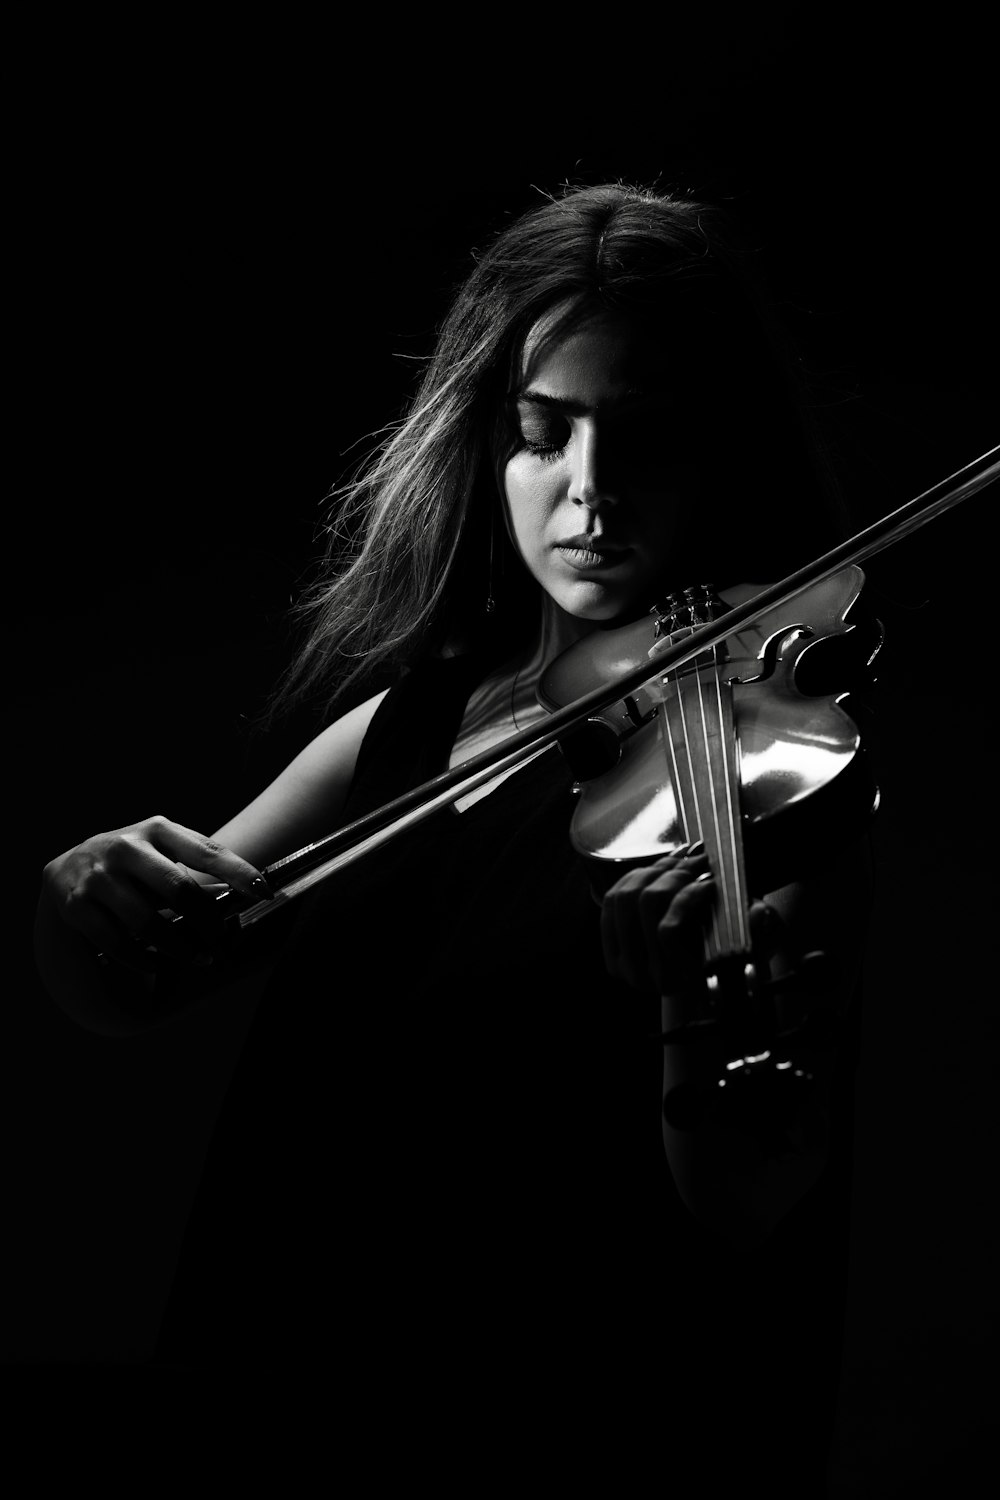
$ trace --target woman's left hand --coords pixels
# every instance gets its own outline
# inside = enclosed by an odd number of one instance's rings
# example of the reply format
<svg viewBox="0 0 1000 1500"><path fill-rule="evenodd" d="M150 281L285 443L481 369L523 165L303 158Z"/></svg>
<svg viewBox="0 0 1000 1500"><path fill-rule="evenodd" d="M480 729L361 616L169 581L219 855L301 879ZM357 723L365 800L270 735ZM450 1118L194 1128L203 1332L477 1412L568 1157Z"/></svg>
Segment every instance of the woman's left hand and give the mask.
<svg viewBox="0 0 1000 1500"><path fill-rule="evenodd" d="M663 997L689 995L699 990L704 966L704 930L716 892L704 852L668 854L655 863L630 870L607 891L602 907L601 930L604 958L608 973L642 994ZM750 913L752 938L762 960L768 956L772 912L763 902L754 902Z"/></svg>

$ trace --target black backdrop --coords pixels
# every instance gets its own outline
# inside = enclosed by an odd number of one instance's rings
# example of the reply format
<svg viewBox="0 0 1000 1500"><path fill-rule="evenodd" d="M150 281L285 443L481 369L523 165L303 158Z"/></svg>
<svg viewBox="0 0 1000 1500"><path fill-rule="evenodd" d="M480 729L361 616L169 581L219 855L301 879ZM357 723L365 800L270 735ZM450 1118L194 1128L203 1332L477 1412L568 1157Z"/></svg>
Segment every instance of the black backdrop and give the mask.
<svg viewBox="0 0 1000 1500"><path fill-rule="evenodd" d="M118 63L93 31L25 47L23 112L15 153L17 270L11 297L17 344L7 570L12 765L9 806L13 975L6 1008L8 1233L1 1351L17 1380L65 1361L130 1360L148 1352L211 1130L250 1018L237 1004L125 1044L77 1031L40 992L29 958L30 915L43 862L89 834L157 811L207 831L237 810L292 755L312 726L298 722L266 739L248 728L290 647L284 609L309 560L320 503L371 433L398 414L471 246L564 179L658 181L725 198L759 243L763 269L825 397L822 412L861 518L873 518L968 462L997 441L995 235L984 35L958 17L948 31L874 35L859 16L807 23L778 9L771 16L631 39L579 22L515 38L358 33L339 48L318 35L173 34L119 39ZM888 773L877 831L880 871L861 1085L849 1325L834 1476L837 1495L928 1495L969 1466L982 1438L997 1331L990 1282L992 851L982 630L992 577L992 492L973 500L873 569L890 602L883 731Z"/></svg>

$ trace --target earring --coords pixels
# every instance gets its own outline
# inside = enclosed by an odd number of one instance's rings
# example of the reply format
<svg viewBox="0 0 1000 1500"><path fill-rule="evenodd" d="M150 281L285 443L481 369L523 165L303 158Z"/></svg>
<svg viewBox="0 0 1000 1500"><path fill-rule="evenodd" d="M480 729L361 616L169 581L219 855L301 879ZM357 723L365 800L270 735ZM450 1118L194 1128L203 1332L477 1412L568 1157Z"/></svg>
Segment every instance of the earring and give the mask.
<svg viewBox="0 0 1000 1500"><path fill-rule="evenodd" d="M485 609L486 616L490 616L495 613L496 605L494 594L494 554L495 532L495 510L491 513L490 526L489 549L489 565L488 588Z"/></svg>

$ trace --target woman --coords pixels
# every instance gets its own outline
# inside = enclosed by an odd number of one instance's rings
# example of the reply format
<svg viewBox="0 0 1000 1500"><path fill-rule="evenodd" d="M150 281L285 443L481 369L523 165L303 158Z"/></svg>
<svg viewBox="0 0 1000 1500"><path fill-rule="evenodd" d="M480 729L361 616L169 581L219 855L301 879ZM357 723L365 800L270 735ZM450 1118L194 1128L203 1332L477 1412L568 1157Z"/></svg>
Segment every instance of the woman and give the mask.
<svg viewBox="0 0 1000 1500"><path fill-rule="evenodd" d="M783 1473L768 1475L769 1492L805 1496L819 1479L835 1384L845 1236L851 1045L831 1041L813 1057L813 1080L770 1132L754 1097L688 1124L662 1116L663 1095L703 1074L657 1035L698 1015L704 927L716 890L699 847L627 871L601 897L568 837L573 773L552 751L471 793L291 907L251 962L267 990L219 1128L163 1340L173 1359L350 1373L352 1431L398 1430L433 1454L458 1431L524 1454L537 1424L563 1426L570 1449L600 1429L628 1435L633 1458L671 1451L676 1472L718 1482L745 1475L758 1442L781 1440ZM272 712L311 697L348 704L252 804L207 838L159 817L89 839L48 864L39 911L39 965L53 997L84 1025L110 1032L140 1031L200 1002L233 972L219 952L208 888L222 881L259 898L263 870L279 858L532 723L544 670L574 641L644 615L656 600L706 577L721 590L776 579L838 538L844 527L785 358L710 210L687 199L609 185L571 191L511 224L481 256L453 305L411 412L340 501L324 573L304 606L313 628ZM817 947L836 962L833 1009L851 1019L868 903L868 860L859 844L752 907L757 960L780 974ZM173 931L159 910L187 916Z"/></svg>

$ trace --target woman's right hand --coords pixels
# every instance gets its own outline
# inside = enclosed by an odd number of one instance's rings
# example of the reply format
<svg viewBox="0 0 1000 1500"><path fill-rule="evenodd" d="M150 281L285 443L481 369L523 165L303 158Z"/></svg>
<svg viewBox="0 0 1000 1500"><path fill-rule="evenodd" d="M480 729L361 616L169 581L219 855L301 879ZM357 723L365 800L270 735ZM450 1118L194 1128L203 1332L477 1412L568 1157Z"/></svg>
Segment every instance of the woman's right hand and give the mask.
<svg viewBox="0 0 1000 1500"><path fill-rule="evenodd" d="M237 854L201 834L159 815L92 837L49 862L43 874L43 894L63 922L108 956L136 970L153 971L157 965L149 947L185 962L208 962L218 949L223 928L209 885L226 884L257 901L271 894L260 872ZM160 914L167 909L186 919L177 925Z"/></svg>

